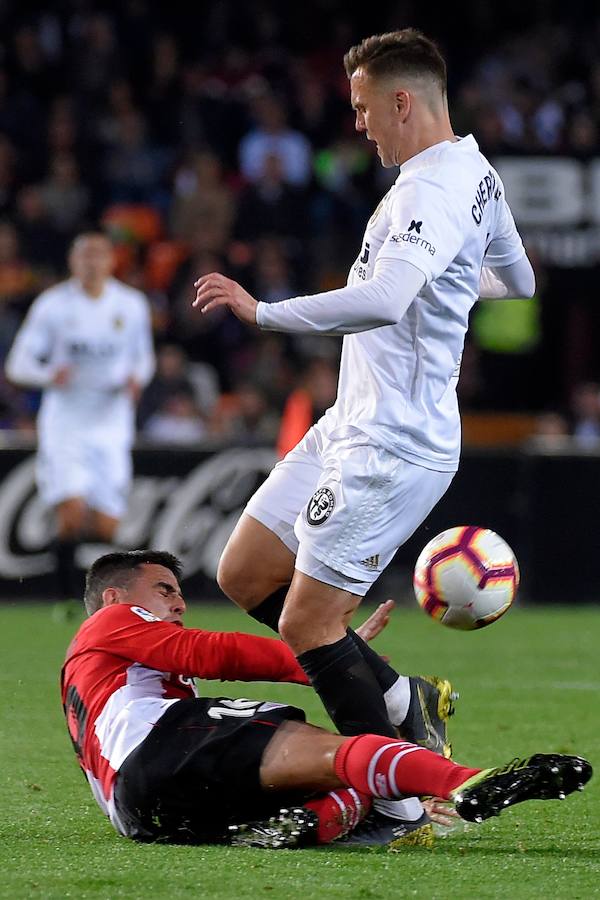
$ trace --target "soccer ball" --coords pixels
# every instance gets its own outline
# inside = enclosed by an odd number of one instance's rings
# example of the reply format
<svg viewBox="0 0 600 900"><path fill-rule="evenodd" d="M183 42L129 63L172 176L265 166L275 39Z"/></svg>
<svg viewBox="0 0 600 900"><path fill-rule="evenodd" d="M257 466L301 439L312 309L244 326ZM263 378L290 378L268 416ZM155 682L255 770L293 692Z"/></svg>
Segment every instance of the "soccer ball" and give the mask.
<svg viewBox="0 0 600 900"><path fill-rule="evenodd" d="M458 526L446 530L435 537L424 547L416 562L413 581L416 598L422 609L433 618L450 627L463 630L471 630L481 628L494 622L508 610L515 597L519 582L519 567L511 548L499 535L490 530L475 526Z"/></svg>

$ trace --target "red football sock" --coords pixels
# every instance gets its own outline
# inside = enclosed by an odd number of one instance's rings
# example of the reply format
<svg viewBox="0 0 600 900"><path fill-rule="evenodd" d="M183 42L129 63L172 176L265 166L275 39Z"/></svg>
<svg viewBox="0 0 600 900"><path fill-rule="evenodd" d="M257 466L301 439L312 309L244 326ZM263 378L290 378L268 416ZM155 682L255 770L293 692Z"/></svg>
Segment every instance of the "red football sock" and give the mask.
<svg viewBox="0 0 600 900"><path fill-rule="evenodd" d="M329 843L353 829L367 814L370 810L372 805L372 798L367 794L363 794L352 788L347 789L343 788L314 799L302 805L317 813L319 820L317 835L317 843L322 844Z"/></svg>
<svg viewBox="0 0 600 900"><path fill-rule="evenodd" d="M449 799L450 792L481 770L460 766L431 751L413 744L371 734L351 737L339 747L335 759L335 771L342 782L360 792L384 799L391 799L403 796L428 795Z"/></svg>

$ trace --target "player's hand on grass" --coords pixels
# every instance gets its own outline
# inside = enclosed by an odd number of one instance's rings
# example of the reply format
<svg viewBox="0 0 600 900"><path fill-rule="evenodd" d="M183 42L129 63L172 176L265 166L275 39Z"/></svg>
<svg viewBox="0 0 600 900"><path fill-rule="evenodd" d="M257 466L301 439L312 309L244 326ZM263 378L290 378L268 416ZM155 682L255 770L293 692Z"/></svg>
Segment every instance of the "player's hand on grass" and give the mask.
<svg viewBox="0 0 600 900"><path fill-rule="evenodd" d="M203 314L220 306L227 306L239 320L249 325L256 326L256 313L257 301L235 281L219 273L211 273L198 279L194 284L196 291L196 296L192 306L200 309Z"/></svg>
<svg viewBox="0 0 600 900"><path fill-rule="evenodd" d="M382 602L363 624L356 628L356 632L365 642L369 642L378 636L385 628L389 622L390 616L395 604L392 598Z"/></svg>
<svg viewBox="0 0 600 900"><path fill-rule="evenodd" d="M447 801L436 797L423 800L423 806L430 819L435 823L449 828L456 824L455 820L460 817L454 808Z"/></svg>

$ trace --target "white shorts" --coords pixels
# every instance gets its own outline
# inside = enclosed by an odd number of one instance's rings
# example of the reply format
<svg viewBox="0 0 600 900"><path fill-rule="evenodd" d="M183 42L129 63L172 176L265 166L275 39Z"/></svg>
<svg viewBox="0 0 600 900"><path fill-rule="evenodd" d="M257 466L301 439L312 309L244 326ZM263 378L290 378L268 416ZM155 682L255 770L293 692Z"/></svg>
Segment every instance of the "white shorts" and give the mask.
<svg viewBox="0 0 600 900"><path fill-rule="evenodd" d="M387 566L400 546L411 536L448 489L455 473L434 471L401 459L382 448L353 439L333 441L323 437L317 426L313 426L298 446L276 465L267 479L250 500L245 511L273 531L296 556L296 568L318 580L341 587L340 572L352 593L363 595Z"/></svg>
<svg viewBox="0 0 600 900"><path fill-rule="evenodd" d="M70 435L61 446L55 439L50 443L40 443L36 463L36 482L41 499L48 506L55 506L65 500L76 497L82 497L89 507L119 520L125 512L132 475L131 451L127 446L99 443L86 440L84 435Z"/></svg>

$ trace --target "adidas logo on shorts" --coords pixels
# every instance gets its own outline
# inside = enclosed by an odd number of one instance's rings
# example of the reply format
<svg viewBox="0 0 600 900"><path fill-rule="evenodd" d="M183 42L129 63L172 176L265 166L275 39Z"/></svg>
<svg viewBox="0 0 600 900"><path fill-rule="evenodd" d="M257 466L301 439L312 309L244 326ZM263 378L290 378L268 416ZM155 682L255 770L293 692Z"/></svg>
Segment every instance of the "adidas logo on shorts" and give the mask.
<svg viewBox="0 0 600 900"><path fill-rule="evenodd" d="M360 564L371 570L377 570L379 567L379 554L376 554L365 559L360 561Z"/></svg>

